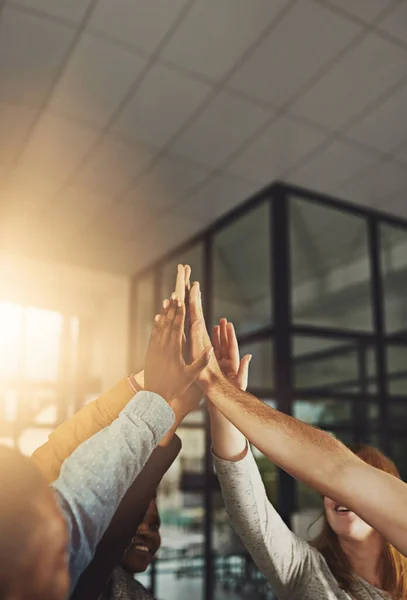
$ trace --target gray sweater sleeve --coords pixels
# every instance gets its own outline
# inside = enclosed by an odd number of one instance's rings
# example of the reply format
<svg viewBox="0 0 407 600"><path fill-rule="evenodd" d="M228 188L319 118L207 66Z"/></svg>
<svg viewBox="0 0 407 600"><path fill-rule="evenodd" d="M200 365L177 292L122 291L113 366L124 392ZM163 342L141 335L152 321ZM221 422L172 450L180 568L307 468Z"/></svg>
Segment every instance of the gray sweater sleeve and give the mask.
<svg viewBox="0 0 407 600"><path fill-rule="evenodd" d="M215 467L221 486L227 513L232 525L251 555L258 568L266 578L272 588L280 598L301 597L301 593L306 589L309 578L318 561L314 551L307 542L297 537L286 525L268 500L260 474L252 453L249 448L246 456L241 460L236 462L227 461L214 457Z"/></svg>

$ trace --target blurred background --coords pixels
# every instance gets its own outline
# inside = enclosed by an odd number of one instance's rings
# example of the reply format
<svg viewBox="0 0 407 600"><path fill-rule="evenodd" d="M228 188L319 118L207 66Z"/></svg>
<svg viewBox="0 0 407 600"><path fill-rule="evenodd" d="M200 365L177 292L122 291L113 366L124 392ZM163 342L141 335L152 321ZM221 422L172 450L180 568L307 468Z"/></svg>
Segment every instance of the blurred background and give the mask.
<svg viewBox="0 0 407 600"><path fill-rule="evenodd" d="M177 262L192 264L194 279L200 279L209 325L224 315L235 322L243 353L252 353L250 389L266 403L326 430L346 442L363 441L377 445L395 459L405 479L407 475L407 317L404 295L407 288L407 3L401 0L6 0L0 5L0 440L30 455L58 424L130 372L141 370L152 319L163 298L171 293ZM201 410L189 416L180 431L184 450L164 479L158 494L163 526L163 545L158 561L144 579L159 600L266 599L273 596L230 530L212 466L206 415ZM270 497L296 532L304 536L321 508L318 496L276 469L262 455L256 455Z"/></svg>

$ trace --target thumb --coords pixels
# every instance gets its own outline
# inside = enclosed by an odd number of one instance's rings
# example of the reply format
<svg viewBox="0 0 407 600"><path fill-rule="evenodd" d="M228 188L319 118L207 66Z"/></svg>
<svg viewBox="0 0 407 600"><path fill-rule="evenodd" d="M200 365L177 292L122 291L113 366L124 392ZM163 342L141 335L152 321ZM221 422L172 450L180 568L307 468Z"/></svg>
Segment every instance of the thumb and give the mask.
<svg viewBox="0 0 407 600"><path fill-rule="evenodd" d="M238 387L244 391L247 389L248 382L249 366L250 362L253 356L249 354L244 356L241 360L236 378L236 382L238 385Z"/></svg>
<svg viewBox="0 0 407 600"><path fill-rule="evenodd" d="M194 362L190 365L187 368L188 377L190 378L191 382L195 381L202 371L208 364L210 360L211 356L213 352L213 347L210 346L205 348Z"/></svg>

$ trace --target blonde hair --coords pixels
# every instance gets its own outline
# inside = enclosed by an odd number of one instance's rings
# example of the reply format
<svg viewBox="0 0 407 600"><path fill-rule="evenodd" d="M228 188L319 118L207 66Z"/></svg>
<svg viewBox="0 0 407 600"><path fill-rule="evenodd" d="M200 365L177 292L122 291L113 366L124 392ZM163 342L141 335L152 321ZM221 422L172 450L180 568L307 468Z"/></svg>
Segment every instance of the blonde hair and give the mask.
<svg viewBox="0 0 407 600"><path fill-rule="evenodd" d="M352 571L348 560L340 545L337 535L330 526L324 512L322 531L311 543L324 557L331 571L343 590L354 595L357 581ZM401 600L407 598L407 559L386 540L382 553L381 562L382 588L389 593L394 600ZM366 445L358 445L350 448L354 453L366 463L399 478L401 478L395 463L374 447Z"/></svg>

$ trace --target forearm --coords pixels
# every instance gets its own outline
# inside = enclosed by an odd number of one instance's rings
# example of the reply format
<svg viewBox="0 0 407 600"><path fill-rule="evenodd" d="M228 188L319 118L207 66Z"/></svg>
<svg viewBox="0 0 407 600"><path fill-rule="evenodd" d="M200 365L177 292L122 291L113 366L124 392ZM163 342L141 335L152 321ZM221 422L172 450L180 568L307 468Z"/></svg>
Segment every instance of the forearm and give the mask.
<svg viewBox="0 0 407 600"><path fill-rule="evenodd" d="M208 401L207 405L210 421L212 445L213 452L217 458L229 461L238 461L244 457L247 451L247 442L245 437L220 411L214 404Z"/></svg>
<svg viewBox="0 0 407 600"><path fill-rule="evenodd" d="M134 392L130 386L127 379L121 381L110 390L97 399L88 404L79 411L70 419L61 424L50 436L48 441L34 452L32 459L50 483L58 478L62 464L74 451L79 445L112 423L134 396ZM137 375L137 381L142 387L143 381L142 372Z"/></svg>
<svg viewBox="0 0 407 600"><path fill-rule="evenodd" d="M112 424L82 444L63 465L60 476L54 485L61 499L61 506L66 515L71 535L71 568L72 586L93 555L94 550L110 521L125 493L143 467L155 447L172 426L174 415L163 399L151 393L142 392L133 399Z"/></svg>
<svg viewBox="0 0 407 600"><path fill-rule="evenodd" d="M252 453L248 451L244 459L233 462L215 458L215 467L220 483L225 504L226 511L235 530L245 545L259 569L267 579L274 591L283 597L288 597L286 593L294 588L298 598L304 576L303 570L305 564L309 564L311 557L308 544L295 536L283 521L277 512L268 500L260 474Z"/></svg>
<svg viewBox="0 0 407 600"><path fill-rule="evenodd" d="M273 409L251 395L236 388L223 377L217 376L202 385L209 399L242 433L251 442L267 457L292 475L325 494L331 493L340 469L350 460L355 460L354 456L345 446L328 434Z"/></svg>
<svg viewBox="0 0 407 600"><path fill-rule="evenodd" d="M166 448L156 447L143 469L126 493L97 548L92 561L82 575L72 595L70 600L97 600L105 587L113 569L119 565L125 552L144 517L151 501L162 478L180 452L181 444L179 437L175 436Z"/></svg>
<svg viewBox="0 0 407 600"><path fill-rule="evenodd" d="M186 412L185 414L184 411L178 409L176 406L172 405L173 410L175 419L173 425L166 435L163 438L158 445L160 447L168 447L173 441L177 430L186 416Z"/></svg>
<svg viewBox="0 0 407 600"><path fill-rule="evenodd" d="M214 377L202 384L203 390L214 404L264 455L293 476L312 487L320 493L351 509L378 531L400 551L407 555L407 520L405 516L407 505L407 485L396 478L366 464L341 443L330 435L269 407L255 397L236 388L223 378Z"/></svg>

